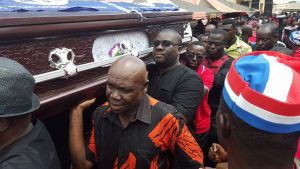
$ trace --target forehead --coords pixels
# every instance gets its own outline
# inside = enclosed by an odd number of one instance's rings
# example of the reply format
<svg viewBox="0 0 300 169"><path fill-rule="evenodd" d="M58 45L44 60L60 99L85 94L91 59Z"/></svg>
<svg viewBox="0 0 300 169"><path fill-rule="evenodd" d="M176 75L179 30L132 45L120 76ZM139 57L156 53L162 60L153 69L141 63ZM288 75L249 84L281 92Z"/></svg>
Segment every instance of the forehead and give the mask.
<svg viewBox="0 0 300 169"><path fill-rule="evenodd" d="M170 42L178 41L178 39L176 35L175 36L174 32L170 32L166 31L164 32L160 32L155 39L156 40L160 40L160 41L165 40L172 41Z"/></svg>
<svg viewBox="0 0 300 169"><path fill-rule="evenodd" d="M258 29L257 34L257 36L258 38L263 37L271 37L272 33L270 29Z"/></svg>
<svg viewBox="0 0 300 169"><path fill-rule="evenodd" d="M205 50L204 46L196 45L189 45L187 49L189 53L190 52L204 52Z"/></svg>
<svg viewBox="0 0 300 169"><path fill-rule="evenodd" d="M207 36L203 36L199 39L203 40L207 40L208 38L208 34Z"/></svg>
<svg viewBox="0 0 300 169"><path fill-rule="evenodd" d="M232 24L228 24L220 26L222 27L222 29L226 30L233 29Z"/></svg>
<svg viewBox="0 0 300 169"><path fill-rule="evenodd" d="M111 83L114 83L122 85L132 85L137 84L138 81L142 79L143 79L142 72L133 71L126 69L121 69L123 68L118 69L116 68L112 68L114 69L110 69L107 76L107 81Z"/></svg>
<svg viewBox="0 0 300 169"><path fill-rule="evenodd" d="M209 41L223 42L225 39L224 35L222 34L215 34L211 33L208 38Z"/></svg>

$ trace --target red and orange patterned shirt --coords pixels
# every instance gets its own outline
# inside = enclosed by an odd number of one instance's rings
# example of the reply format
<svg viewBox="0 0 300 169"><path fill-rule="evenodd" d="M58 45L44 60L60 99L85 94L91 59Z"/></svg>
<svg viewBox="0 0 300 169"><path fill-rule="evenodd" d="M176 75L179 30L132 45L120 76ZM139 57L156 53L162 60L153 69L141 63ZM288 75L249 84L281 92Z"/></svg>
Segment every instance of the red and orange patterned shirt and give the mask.
<svg viewBox="0 0 300 169"><path fill-rule="evenodd" d="M170 105L160 102L146 95L140 105L137 115L136 120L132 122L131 121L125 129L119 119L118 115L112 112L107 104L102 106L95 110L94 115L94 126L86 149L87 159L95 164L95 168L112 169L170 169L175 160L181 168L190 169L199 169L203 163L203 156L202 151L184 123L181 118L177 118L176 110Z"/></svg>

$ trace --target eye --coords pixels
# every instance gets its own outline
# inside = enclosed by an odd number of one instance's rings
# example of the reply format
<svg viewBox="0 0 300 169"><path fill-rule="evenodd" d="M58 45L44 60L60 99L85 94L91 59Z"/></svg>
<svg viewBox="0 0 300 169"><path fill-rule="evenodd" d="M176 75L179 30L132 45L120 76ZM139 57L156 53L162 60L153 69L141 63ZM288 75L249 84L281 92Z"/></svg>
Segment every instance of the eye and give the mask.
<svg viewBox="0 0 300 169"><path fill-rule="evenodd" d="M162 43L162 44L164 47L168 47L172 45L172 42L170 41L164 40Z"/></svg>
<svg viewBox="0 0 300 169"><path fill-rule="evenodd" d="M154 41L153 45L156 47L158 47L160 43L161 42L157 40L155 41Z"/></svg>

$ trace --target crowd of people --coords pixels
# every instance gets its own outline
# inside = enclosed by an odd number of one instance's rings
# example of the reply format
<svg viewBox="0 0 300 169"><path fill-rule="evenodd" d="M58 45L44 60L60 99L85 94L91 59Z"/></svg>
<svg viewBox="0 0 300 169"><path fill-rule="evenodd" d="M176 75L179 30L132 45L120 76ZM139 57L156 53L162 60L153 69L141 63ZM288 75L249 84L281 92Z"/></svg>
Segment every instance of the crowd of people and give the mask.
<svg viewBox="0 0 300 169"><path fill-rule="evenodd" d="M299 168L296 155L300 128L300 96L297 91L300 87L300 33L297 29L297 23L292 22L291 29L286 28L282 30L295 30L288 32L284 31L283 39L278 38L278 25L272 20L260 22L255 17L251 20L242 22L227 18L219 23L207 23L202 34L197 35L197 39L187 45L185 54L180 54L183 47L181 34L174 30L165 29L158 33L153 42L153 64L146 65L141 59L131 56L121 57L112 64L107 75L106 96L107 102L98 106L92 114L91 129L86 132L84 126L86 109L95 103L95 99L84 101L70 111L69 142L72 169L89 169L93 168L112 169L184 169L215 168L218 162L228 162L228 169L294 169ZM32 121L30 113L39 107L39 100L33 92L34 80L31 74L21 65L14 61L1 57L0 62L0 111L0 169L36 168L59 169L59 163L53 143L44 125L38 120Z"/></svg>

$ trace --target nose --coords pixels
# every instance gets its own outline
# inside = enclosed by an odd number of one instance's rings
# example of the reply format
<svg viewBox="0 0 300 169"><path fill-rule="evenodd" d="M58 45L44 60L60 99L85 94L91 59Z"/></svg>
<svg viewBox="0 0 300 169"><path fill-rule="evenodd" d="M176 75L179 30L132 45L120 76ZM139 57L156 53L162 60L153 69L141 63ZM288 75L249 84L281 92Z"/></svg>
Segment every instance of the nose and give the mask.
<svg viewBox="0 0 300 169"><path fill-rule="evenodd" d="M194 54L193 60L196 61L197 60L197 56L195 55Z"/></svg>
<svg viewBox="0 0 300 169"><path fill-rule="evenodd" d="M154 48L157 50L162 50L163 48L162 44L160 42L159 45Z"/></svg>
<svg viewBox="0 0 300 169"><path fill-rule="evenodd" d="M257 42L257 45L262 45L263 43L263 41L261 40L257 40L256 44Z"/></svg>
<svg viewBox="0 0 300 169"><path fill-rule="evenodd" d="M121 98L120 94L118 90L111 90L110 93L110 98L116 100L120 100Z"/></svg>

